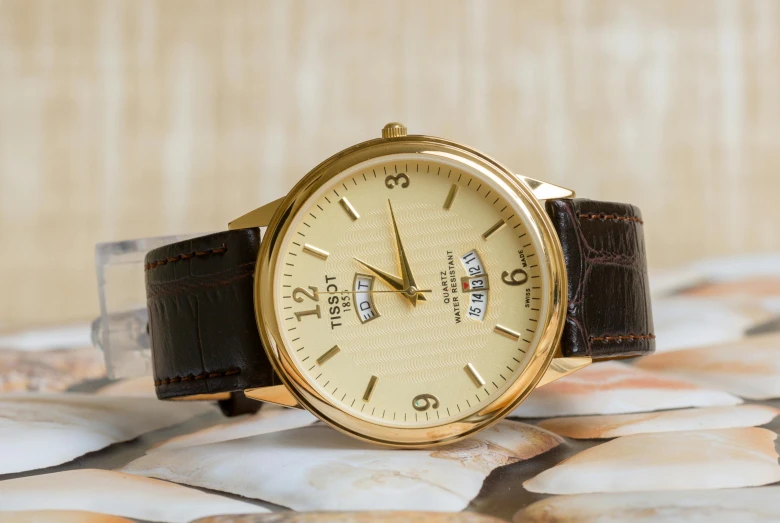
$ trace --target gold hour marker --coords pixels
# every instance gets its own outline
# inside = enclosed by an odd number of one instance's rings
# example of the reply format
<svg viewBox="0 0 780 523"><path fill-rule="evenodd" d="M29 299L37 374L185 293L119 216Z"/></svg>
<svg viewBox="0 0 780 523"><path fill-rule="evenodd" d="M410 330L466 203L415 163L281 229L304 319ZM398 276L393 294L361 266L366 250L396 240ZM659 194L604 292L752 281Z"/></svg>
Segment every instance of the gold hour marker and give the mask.
<svg viewBox="0 0 780 523"><path fill-rule="evenodd" d="M357 220L360 216L359 214L348 200L346 197L339 199L339 202L342 207L347 213L353 221Z"/></svg>
<svg viewBox="0 0 780 523"><path fill-rule="evenodd" d="M494 332L500 335L510 339L517 342L520 338L520 334L508 328L501 325L495 325Z"/></svg>
<svg viewBox="0 0 780 523"><path fill-rule="evenodd" d="M485 383L483 379L472 365L471 363L467 363L464 369L471 379L475 385L475 386L480 387L484 385Z"/></svg>
<svg viewBox="0 0 780 523"><path fill-rule="evenodd" d="M491 236L503 228L506 224L502 218L492 226L486 231L482 235L483 240L488 240L490 236Z"/></svg>
<svg viewBox="0 0 780 523"><path fill-rule="evenodd" d="M327 259L329 255L329 252L307 243L303 246L303 251L314 256L323 260Z"/></svg>
<svg viewBox="0 0 780 523"><path fill-rule="evenodd" d="M372 375L369 382L365 392L363 396L363 401L367 402L370 401L373 392L375 388L376 384L378 380L378 377Z"/></svg>
<svg viewBox="0 0 780 523"><path fill-rule="evenodd" d="M340 349L337 344L320 356L316 361L317 365L322 365L334 356L340 352Z"/></svg>
<svg viewBox="0 0 780 523"><path fill-rule="evenodd" d="M444 204L443 209L446 210L450 210L450 209L457 194L459 188L457 184L452 184L449 192Z"/></svg>

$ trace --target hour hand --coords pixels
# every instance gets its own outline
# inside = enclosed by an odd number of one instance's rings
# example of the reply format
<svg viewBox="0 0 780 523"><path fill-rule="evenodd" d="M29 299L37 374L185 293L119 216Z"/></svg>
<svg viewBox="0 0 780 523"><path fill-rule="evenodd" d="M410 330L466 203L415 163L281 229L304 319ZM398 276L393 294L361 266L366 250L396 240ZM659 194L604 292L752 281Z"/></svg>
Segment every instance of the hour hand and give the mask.
<svg viewBox="0 0 780 523"><path fill-rule="evenodd" d="M362 265L376 274L380 278L393 288L399 291L405 290L404 284L401 278L390 274L379 269L357 258L354 259Z"/></svg>
<svg viewBox="0 0 780 523"><path fill-rule="evenodd" d="M357 258L353 259L374 273L387 284L397 291L406 292L406 286L401 278L381 270ZM417 298L424 301L426 300L425 296L421 295Z"/></svg>

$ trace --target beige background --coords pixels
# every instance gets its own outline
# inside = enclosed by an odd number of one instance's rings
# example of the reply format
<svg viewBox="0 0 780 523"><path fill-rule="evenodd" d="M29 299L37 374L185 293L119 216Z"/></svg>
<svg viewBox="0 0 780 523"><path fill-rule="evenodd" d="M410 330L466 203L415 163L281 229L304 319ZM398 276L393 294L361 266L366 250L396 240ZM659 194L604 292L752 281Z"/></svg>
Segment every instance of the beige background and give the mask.
<svg viewBox="0 0 780 523"><path fill-rule="evenodd" d="M580 196L636 202L643 209L652 266L663 267L704 256L776 249L780 246L778 192L780 188L780 1L736 1L408 2L70 1L0 0L0 328L88 318L98 313L92 251L94 242L224 228L229 219L280 195L318 161L352 143L376 136L385 121L399 119L415 132L444 136L473 145L522 173L575 188Z"/></svg>

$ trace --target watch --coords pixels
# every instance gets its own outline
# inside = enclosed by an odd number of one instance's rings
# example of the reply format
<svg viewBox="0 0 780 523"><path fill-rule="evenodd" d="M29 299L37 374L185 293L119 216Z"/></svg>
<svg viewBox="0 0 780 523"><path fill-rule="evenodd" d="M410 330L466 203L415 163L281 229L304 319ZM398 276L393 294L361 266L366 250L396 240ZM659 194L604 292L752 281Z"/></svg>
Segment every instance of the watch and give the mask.
<svg viewBox="0 0 780 523"><path fill-rule="evenodd" d="M479 151L446 139L407 134L405 126L391 122L378 138L345 149L315 167L284 197L230 222L229 230L157 248L146 254L145 270L155 388L159 399L217 399L236 413L258 400L307 409L336 429L368 442L411 448L448 443L469 436L508 415L536 388L600 360L641 356L655 349L640 209L632 205L575 198L571 190L516 174Z"/></svg>

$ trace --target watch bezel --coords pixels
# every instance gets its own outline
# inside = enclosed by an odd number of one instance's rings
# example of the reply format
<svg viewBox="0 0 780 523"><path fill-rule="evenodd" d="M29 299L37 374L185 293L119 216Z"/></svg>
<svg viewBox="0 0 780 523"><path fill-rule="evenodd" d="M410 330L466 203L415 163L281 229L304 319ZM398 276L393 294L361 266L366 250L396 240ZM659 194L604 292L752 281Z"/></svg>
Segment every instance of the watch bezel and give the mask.
<svg viewBox="0 0 780 523"><path fill-rule="evenodd" d="M263 345L276 373L299 403L332 427L359 439L375 443L404 448L420 448L449 443L465 438L500 421L530 394L549 366L558 345L565 320L566 288L565 266L561 245L542 201L537 199L530 188L500 163L465 145L439 138L420 135L412 135L401 138L377 139L361 143L337 153L317 166L301 179L282 201L267 228L257 260L254 282L255 315ZM403 428L384 426L350 415L312 387L290 358L274 312L274 277L285 237L294 217L312 195L340 173L360 163L393 154L416 154L439 155L467 163L493 182L506 187L509 197L513 198L529 219L526 226L533 229L539 241L540 266L546 277L546 301L548 308L541 324L541 335L526 368L509 388L478 412L458 421L439 426Z"/></svg>

